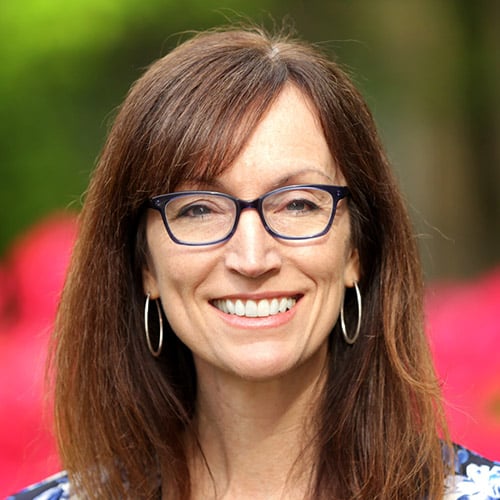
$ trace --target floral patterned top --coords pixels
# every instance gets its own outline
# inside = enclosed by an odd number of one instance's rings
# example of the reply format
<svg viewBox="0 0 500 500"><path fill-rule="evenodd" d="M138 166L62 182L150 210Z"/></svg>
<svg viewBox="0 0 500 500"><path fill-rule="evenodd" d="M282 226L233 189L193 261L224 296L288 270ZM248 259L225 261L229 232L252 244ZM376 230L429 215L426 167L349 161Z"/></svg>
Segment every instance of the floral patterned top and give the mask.
<svg viewBox="0 0 500 500"><path fill-rule="evenodd" d="M500 499L500 462L495 462L488 460L477 454L460 446L455 445L455 475L447 477L445 481L446 490L444 500L489 500ZM75 495L71 495L70 487L67 475L62 472L7 498L7 500L66 500L70 499L77 500Z"/></svg>
<svg viewBox="0 0 500 500"><path fill-rule="evenodd" d="M445 482L446 490L444 500L483 500L500 499L500 462L493 462L484 458L477 454L460 446L455 445L455 475L447 477Z"/></svg>

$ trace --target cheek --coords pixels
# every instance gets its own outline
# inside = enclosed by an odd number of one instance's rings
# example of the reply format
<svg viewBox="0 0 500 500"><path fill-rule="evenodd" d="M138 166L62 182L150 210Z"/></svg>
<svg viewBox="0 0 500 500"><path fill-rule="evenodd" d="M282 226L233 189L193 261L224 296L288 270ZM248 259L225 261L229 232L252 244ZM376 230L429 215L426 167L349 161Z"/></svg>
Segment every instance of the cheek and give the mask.
<svg viewBox="0 0 500 500"><path fill-rule="evenodd" d="M180 284L189 282L194 272L196 260L190 258L183 247L172 242L164 228L162 220L154 214L148 221L146 236L149 256L148 261L148 268L145 274L149 275L160 295L164 296L170 290L178 288Z"/></svg>
<svg viewBox="0 0 500 500"><path fill-rule="evenodd" d="M350 253L349 246L345 238L337 235L331 235L328 239L321 244L316 245L312 245L308 248L301 249L297 256L296 262L301 262L301 266L310 277L320 282L334 287L339 283L343 288L343 280L344 272L347 267Z"/></svg>
<svg viewBox="0 0 500 500"><path fill-rule="evenodd" d="M164 313L171 328L178 334L185 330L185 324L190 316L189 307L193 300L193 292L196 288L196 283L192 280L194 279L196 266L188 266L185 259L180 258L168 252L164 252L160 261L155 257L155 278Z"/></svg>
<svg viewBox="0 0 500 500"><path fill-rule="evenodd" d="M188 258L183 258L175 253L166 251L162 255L155 258L154 271L160 293L164 297L170 296L174 294L180 295L188 291L195 285L197 276L202 272L197 265L196 261Z"/></svg>
<svg viewBox="0 0 500 500"><path fill-rule="evenodd" d="M164 243L161 247L151 251L154 263L154 274L165 313L170 321L179 318L183 318L193 312L195 305L199 305L205 298L203 291L205 284L213 281L214 272L216 262L207 252L203 253L188 247L183 247L169 241Z"/></svg>

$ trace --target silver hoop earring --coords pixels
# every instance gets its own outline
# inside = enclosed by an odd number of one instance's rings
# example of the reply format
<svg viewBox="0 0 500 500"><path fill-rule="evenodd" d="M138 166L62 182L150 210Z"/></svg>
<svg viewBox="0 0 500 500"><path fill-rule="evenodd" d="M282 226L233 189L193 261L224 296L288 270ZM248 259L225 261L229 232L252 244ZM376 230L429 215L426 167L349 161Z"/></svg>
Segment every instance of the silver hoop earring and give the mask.
<svg viewBox="0 0 500 500"><path fill-rule="evenodd" d="M361 296L357 282L354 282L354 286L356 294L357 300L358 316L356 329L354 334L351 338L347 333L344 318L344 308L345 296L340 312L341 328L344 340L347 344L351 345L355 343L359 335L361 326L362 308L362 301Z"/></svg>
<svg viewBox="0 0 500 500"><path fill-rule="evenodd" d="M147 345L149 350L154 357L159 357L161 353L163 344L163 322L161 310L158 299L155 300L158 315L159 327L159 335L158 346L157 351L153 349L150 337L149 330L149 310L150 294L148 293L146 297L145 305L144 310L144 320L146 339Z"/></svg>

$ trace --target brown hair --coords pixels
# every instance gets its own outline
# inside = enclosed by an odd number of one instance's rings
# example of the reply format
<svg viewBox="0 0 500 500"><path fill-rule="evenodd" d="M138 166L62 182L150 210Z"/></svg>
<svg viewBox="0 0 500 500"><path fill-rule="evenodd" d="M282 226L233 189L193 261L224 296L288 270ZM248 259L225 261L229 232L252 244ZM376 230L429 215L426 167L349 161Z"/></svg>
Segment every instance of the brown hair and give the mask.
<svg viewBox="0 0 500 500"><path fill-rule="evenodd" d="M378 139L372 117L363 99L344 72L313 46L282 36L270 36L259 30L232 29L198 34L152 65L131 90L117 116L88 189L80 221L80 231L57 319L55 341L56 397L56 424L62 459L77 493L94 498L156 498L164 487L171 498L189 498L190 484L182 433L188 432L195 405L196 378L190 353L169 330L165 355L157 361L149 353L144 340L142 270L145 255L144 230L141 221L145 199L172 190L182 181L214 178L234 161L266 111L287 84L293 84L307 95L317 109L328 145L352 192L350 206L354 246L359 250L362 273L363 318L360 340L352 347L344 343L337 324L330 338L329 377L317 416L314 474L311 487L311 498L401 499L442 496L445 471L439 435L445 432L438 389L423 328L422 283L415 240L404 205ZM351 331L356 325L356 303L348 294L346 305L346 322ZM165 474L160 482L160 463Z"/></svg>

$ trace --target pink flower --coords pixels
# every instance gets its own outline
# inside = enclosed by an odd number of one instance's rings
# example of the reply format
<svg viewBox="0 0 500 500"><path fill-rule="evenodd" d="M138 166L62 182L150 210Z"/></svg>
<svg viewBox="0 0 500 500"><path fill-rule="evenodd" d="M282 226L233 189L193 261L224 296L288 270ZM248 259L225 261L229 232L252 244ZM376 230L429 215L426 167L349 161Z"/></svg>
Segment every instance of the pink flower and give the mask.
<svg viewBox="0 0 500 500"><path fill-rule="evenodd" d="M51 427L51 416L44 399L44 368L48 339L52 326L76 230L75 218L70 215L62 214L53 216L37 225L16 241L8 253L5 264L1 267L2 279L0 294L0 408L0 497L51 474L60 468Z"/></svg>
<svg viewBox="0 0 500 500"><path fill-rule="evenodd" d="M437 371L443 383L444 396L447 402L447 410L452 438L456 441L490 458L496 459L500 458L500 267L472 283L434 285L429 288L427 294L427 323Z"/></svg>

